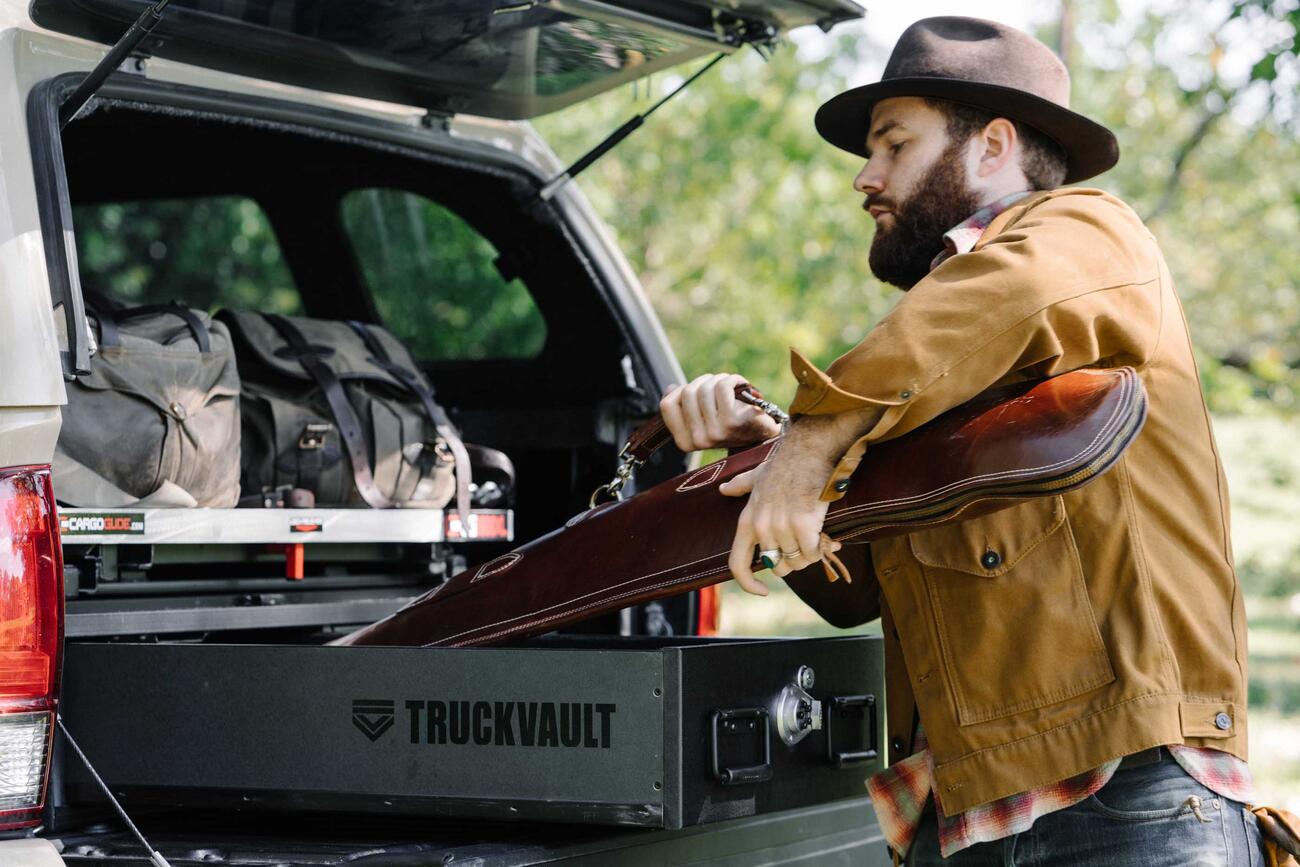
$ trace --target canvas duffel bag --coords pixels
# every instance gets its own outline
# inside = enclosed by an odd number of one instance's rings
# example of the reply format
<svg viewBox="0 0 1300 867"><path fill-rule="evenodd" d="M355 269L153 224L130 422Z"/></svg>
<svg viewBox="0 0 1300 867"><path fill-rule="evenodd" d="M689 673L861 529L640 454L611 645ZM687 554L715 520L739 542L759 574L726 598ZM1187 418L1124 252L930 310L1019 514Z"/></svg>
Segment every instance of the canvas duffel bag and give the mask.
<svg viewBox="0 0 1300 867"><path fill-rule="evenodd" d="M243 444L242 482L246 497L286 488L312 491L317 506L442 507L454 499L459 510L470 506L470 458L456 430L434 398L432 388L401 342L377 325L248 312L222 311L217 317L229 327L239 361L242 388Z"/></svg>
<svg viewBox="0 0 1300 867"><path fill-rule="evenodd" d="M105 304L87 305L87 313L98 335L98 351L91 357L90 373L67 383L67 400L51 473L57 499L67 505L86 508L234 506L239 497L240 437L239 380L230 338L225 326L201 312L178 305L159 305L113 310Z"/></svg>

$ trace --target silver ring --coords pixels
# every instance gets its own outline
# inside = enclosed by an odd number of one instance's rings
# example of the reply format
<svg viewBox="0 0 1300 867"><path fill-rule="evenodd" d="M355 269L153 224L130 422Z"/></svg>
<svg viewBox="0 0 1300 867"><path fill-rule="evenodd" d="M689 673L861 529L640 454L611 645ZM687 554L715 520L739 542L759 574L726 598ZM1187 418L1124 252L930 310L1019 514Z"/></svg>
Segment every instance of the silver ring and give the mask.
<svg viewBox="0 0 1300 867"><path fill-rule="evenodd" d="M782 551L778 548L776 549L761 549L759 552L759 559L761 564L768 569L773 569L783 557Z"/></svg>

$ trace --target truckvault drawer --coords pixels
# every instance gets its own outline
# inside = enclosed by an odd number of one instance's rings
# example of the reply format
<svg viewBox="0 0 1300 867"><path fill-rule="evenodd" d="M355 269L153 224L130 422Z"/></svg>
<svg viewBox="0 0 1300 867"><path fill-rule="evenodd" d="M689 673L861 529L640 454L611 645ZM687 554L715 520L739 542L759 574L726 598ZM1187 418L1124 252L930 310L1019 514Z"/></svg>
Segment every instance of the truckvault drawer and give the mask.
<svg viewBox="0 0 1300 867"><path fill-rule="evenodd" d="M509 648L467 649L207 644L67 643L62 705L67 726L109 785L131 803L267 809L363 811L676 828L863 795L863 780L882 766L883 662L879 638L855 636L823 639L558 639ZM98 803L103 798L74 757L65 757L65 799Z"/></svg>

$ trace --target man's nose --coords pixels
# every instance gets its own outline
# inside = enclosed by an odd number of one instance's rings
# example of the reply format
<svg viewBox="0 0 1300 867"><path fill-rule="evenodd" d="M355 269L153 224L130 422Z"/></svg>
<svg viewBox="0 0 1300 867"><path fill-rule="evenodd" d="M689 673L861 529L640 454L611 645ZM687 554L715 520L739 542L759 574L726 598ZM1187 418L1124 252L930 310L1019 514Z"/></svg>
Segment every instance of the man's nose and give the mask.
<svg viewBox="0 0 1300 867"><path fill-rule="evenodd" d="M884 191L884 180L880 171L873 169L871 161L867 161L855 178L853 184L854 189L860 193L867 195L877 194Z"/></svg>

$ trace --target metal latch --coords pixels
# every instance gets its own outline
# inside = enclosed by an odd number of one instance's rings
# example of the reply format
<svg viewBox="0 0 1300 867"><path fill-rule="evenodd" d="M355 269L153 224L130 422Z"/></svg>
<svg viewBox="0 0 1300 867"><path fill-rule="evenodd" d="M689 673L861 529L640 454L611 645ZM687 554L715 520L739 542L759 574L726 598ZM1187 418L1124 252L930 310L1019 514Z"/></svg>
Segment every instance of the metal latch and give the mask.
<svg viewBox="0 0 1300 867"><path fill-rule="evenodd" d="M813 731L823 729L822 703L806 691L814 685L815 677L813 669L806 665L800 667L793 682L784 687L776 700L774 712L778 734L787 745L792 746L798 743Z"/></svg>
<svg viewBox="0 0 1300 867"><path fill-rule="evenodd" d="M318 450L324 448L327 434L335 428L332 424L324 423L308 423L303 429L298 441L298 448L302 450Z"/></svg>

